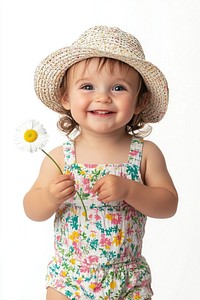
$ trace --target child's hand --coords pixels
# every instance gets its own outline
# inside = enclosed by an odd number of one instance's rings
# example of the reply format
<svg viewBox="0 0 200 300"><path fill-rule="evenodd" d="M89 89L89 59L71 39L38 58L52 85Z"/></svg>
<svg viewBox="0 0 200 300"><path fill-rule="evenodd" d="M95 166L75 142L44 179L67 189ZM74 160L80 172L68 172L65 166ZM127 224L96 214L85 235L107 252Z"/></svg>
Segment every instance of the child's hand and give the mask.
<svg viewBox="0 0 200 300"><path fill-rule="evenodd" d="M50 195L51 193L51 198L53 202L57 205L63 204L62 203L65 201L74 196L76 192L75 189L75 182L71 174L62 174L64 175L60 175L48 186Z"/></svg>
<svg viewBox="0 0 200 300"><path fill-rule="evenodd" d="M115 175L106 175L97 181L94 186L92 190L93 194L97 193L98 195L98 200L103 202L106 203L116 201L123 201L126 197L128 192L129 184L129 180Z"/></svg>

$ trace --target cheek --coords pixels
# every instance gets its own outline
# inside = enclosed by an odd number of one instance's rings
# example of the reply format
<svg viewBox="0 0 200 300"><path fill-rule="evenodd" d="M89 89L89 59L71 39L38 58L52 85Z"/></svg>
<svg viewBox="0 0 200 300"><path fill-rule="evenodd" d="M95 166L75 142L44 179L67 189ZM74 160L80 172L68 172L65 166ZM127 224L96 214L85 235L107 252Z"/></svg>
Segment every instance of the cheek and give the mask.
<svg viewBox="0 0 200 300"><path fill-rule="evenodd" d="M77 93L76 94L72 96L74 97L70 97L70 104L71 110L81 111L79 112L87 110L88 107L91 101L89 96L87 95L85 95Z"/></svg>
<svg viewBox="0 0 200 300"><path fill-rule="evenodd" d="M123 101L122 99L121 106L122 110L128 115L132 115L131 116L133 115L135 110L136 110L136 104L132 99L130 100L125 100Z"/></svg>
<svg viewBox="0 0 200 300"><path fill-rule="evenodd" d="M122 101L121 109L122 115L121 115L123 119L125 124L126 124L131 120L133 116L136 112L136 103L135 105L134 101L124 101L126 100Z"/></svg>
<svg viewBox="0 0 200 300"><path fill-rule="evenodd" d="M86 110L86 108L83 101L79 98L77 96L76 101L74 98L70 103L70 109L72 117L79 123L79 119L83 118L83 114Z"/></svg>

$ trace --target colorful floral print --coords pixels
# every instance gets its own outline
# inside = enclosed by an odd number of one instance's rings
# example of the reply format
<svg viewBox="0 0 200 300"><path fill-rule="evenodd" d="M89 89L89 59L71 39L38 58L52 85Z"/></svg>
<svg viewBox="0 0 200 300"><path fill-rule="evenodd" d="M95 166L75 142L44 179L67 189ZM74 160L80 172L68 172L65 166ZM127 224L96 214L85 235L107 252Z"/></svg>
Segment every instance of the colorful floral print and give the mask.
<svg viewBox="0 0 200 300"><path fill-rule="evenodd" d="M64 146L65 159L66 163L64 172L69 171L73 173L76 183L76 188L81 196L87 209L88 221L85 219L84 212L80 199L77 195L65 202L59 209L56 214L54 225L55 229L55 256L48 266L47 282L47 286L51 286L71 299L107 299L111 300L118 299L149 299L152 295L152 291L150 286L151 280L151 276L149 267L145 259L141 254L146 218L145 216L123 201L117 201L106 204L97 200L96 195L91 194L91 190L96 180L107 174L112 174L141 182L140 169L143 142L142 140L133 138L131 144L128 162L123 164L77 164L75 160L75 147L73 141L68 140Z"/></svg>

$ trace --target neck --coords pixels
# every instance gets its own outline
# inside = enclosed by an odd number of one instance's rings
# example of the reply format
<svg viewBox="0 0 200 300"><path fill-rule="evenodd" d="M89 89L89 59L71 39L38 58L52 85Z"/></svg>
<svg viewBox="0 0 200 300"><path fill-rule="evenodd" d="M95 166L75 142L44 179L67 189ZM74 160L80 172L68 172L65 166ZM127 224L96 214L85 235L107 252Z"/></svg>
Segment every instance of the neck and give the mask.
<svg viewBox="0 0 200 300"><path fill-rule="evenodd" d="M115 134L114 133L102 134L86 133L88 132L83 131L75 138L75 142L76 162L79 163L93 163L97 164L106 163L122 163L127 161L127 159L130 147L130 143L132 136L123 131L123 132Z"/></svg>
<svg viewBox="0 0 200 300"><path fill-rule="evenodd" d="M106 145L110 145L117 144L125 139L130 136L123 130L119 132L115 132L100 134L91 132L83 131L75 138L75 142L77 143L81 142L85 143L89 146L98 147L100 144L102 147L102 144Z"/></svg>

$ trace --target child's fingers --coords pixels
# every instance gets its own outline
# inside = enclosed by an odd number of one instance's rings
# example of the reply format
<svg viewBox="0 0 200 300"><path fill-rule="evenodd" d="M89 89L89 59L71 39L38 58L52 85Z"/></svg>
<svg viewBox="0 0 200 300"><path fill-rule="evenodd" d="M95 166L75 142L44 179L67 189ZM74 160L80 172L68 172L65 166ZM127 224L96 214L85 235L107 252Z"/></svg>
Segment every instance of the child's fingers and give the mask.
<svg viewBox="0 0 200 300"><path fill-rule="evenodd" d="M69 179L74 179L74 177L73 173L68 173L60 175L64 177L62 178Z"/></svg>
<svg viewBox="0 0 200 300"><path fill-rule="evenodd" d="M103 178L102 178L98 180L97 180L92 189L92 193L94 194L99 192L104 182Z"/></svg>
<svg viewBox="0 0 200 300"><path fill-rule="evenodd" d="M60 196L65 198L68 197L72 197L72 195L75 195L76 191L75 192L75 187L74 186L70 186L64 190L60 192Z"/></svg>
<svg viewBox="0 0 200 300"><path fill-rule="evenodd" d="M70 179L63 181L59 183L60 187L60 190L65 190L71 187L73 187L74 189L75 185L75 181Z"/></svg>
<svg viewBox="0 0 200 300"><path fill-rule="evenodd" d="M109 192L106 190L103 191L98 194L98 200L104 202L110 201L109 200L110 195Z"/></svg>
<svg viewBox="0 0 200 300"><path fill-rule="evenodd" d="M56 180L57 183L63 182L69 180L74 180L74 178L72 174L71 173L69 174L62 174L57 177Z"/></svg>

